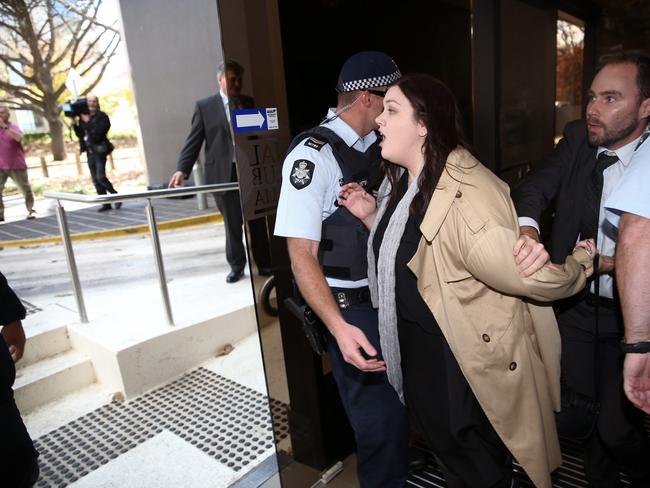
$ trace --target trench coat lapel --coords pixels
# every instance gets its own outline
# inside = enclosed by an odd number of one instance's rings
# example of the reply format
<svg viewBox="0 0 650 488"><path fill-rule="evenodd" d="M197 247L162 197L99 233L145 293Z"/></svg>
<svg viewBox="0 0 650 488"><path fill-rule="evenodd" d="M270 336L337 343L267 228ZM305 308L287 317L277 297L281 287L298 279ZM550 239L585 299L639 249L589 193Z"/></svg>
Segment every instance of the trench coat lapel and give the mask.
<svg viewBox="0 0 650 488"><path fill-rule="evenodd" d="M463 164L464 156L468 154L465 150L455 149L449 156L446 164L437 186L433 193L432 198L421 224L420 229L425 239L430 243L435 238L451 207L458 192L464 176Z"/></svg>

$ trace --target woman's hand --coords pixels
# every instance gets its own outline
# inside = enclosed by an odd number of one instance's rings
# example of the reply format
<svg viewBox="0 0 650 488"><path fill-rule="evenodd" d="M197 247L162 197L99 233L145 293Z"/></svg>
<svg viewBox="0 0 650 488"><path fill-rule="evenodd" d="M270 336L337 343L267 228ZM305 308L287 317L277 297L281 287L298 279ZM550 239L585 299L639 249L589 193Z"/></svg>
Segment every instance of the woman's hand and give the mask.
<svg viewBox="0 0 650 488"><path fill-rule="evenodd" d="M371 228L377 211L375 198L365 191L363 187L357 183L350 183L341 187L337 203L341 206L347 208L350 213L361 220L367 228Z"/></svg>
<svg viewBox="0 0 650 488"><path fill-rule="evenodd" d="M594 239L590 238L585 240L579 241L574 248L574 253L578 249L584 249L593 259L598 253ZM588 279L593 273L593 260L592 265L584 269L585 274Z"/></svg>

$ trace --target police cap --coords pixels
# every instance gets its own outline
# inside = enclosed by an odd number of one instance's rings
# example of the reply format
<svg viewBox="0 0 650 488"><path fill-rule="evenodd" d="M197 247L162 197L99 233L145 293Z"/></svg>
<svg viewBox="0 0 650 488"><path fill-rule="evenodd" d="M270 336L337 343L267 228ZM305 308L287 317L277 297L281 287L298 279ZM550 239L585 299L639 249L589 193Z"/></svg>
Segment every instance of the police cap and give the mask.
<svg viewBox="0 0 650 488"><path fill-rule="evenodd" d="M401 77L401 73L395 62L387 54L377 51L363 51L355 54L348 59L343 65L339 77L339 83L336 88L336 92L343 93L359 90L364 90L377 87L390 85Z"/></svg>

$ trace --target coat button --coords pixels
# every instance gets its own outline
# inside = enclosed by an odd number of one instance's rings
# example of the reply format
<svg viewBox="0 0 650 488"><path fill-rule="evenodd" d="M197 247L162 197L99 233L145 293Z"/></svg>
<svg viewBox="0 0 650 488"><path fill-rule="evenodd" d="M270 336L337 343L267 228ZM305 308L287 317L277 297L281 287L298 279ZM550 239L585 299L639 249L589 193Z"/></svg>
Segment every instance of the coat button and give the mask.
<svg viewBox="0 0 650 488"><path fill-rule="evenodd" d="M517 366L517 363L513 361L514 362L511 362L509 366L509 370L512 371L516 370Z"/></svg>
<svg viewBox="0 0 650 488"><path fill-rule="evenodd" d="M491 339L489 335L488 334L484 334L483 333L482 338L486 344L488 341L489 343Z"/></svg>
<svg viewBox="0 0 650 488"><path fill-rule="evenodd" d="M460 198L462 197L462 193L461 191L457 191L455 196L456 198Z"/></svg>

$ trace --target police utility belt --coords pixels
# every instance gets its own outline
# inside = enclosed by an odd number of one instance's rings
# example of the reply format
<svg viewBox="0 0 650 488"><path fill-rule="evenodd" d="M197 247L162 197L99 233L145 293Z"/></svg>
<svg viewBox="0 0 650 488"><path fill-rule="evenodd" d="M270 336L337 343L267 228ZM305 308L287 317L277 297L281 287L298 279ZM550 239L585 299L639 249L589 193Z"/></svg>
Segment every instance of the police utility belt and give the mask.
<svg viewBox="0 0 650 488"><path fill-rule="evenodd" d="M300 306L295 298L291 297L285 299L285 304L291 313L301 321L304 334L313 351L318 355L322 355L327 349L326 327L312 309L305 304ZM370 302L370 294L368 286L360 288L352 289L344 289L338 288L332 289L332 293L339 308L344 309L359 304Z"/></svg>
<svg viewBox="0 0 650 488"><path fill-rule="evenodd" d="M308 341L313 351L317 354L322 355L327 349L326 327L309 306L305 306L303 321L303 330ZM360 288L346 289L336 288L332 290L333 295L340 309L345 309L358 304L367 303L370 301L370 292L368 286Z"/></svg>
<svg viewBox="0 0 650 488"><path fill-rule="evenodd" d="M354 305L370 302L370 292L368 286L365 287L350 289L333 288L332 291L334 297L340 309L345 309Z"/></svg>

